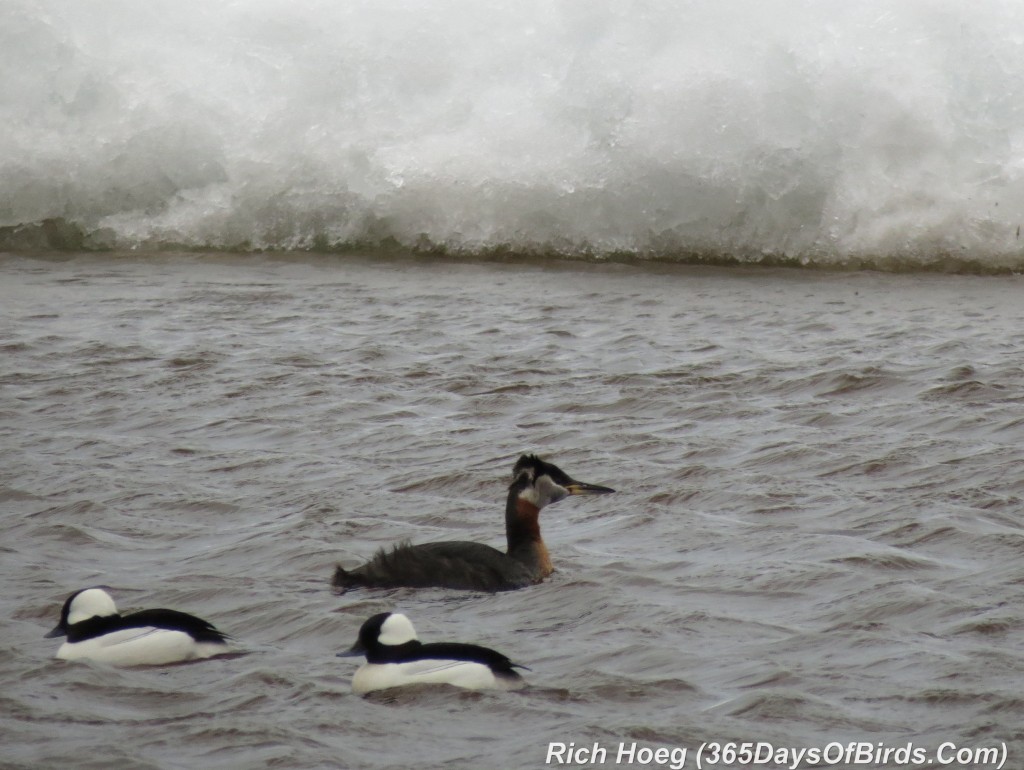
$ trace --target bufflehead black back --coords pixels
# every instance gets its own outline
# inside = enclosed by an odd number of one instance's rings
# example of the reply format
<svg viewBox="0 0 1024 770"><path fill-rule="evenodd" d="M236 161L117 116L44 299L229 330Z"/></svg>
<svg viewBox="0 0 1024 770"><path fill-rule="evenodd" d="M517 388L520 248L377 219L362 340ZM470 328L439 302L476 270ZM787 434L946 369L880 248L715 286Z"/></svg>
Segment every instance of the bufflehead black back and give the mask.
<svg viewBox="0 0 1024 770"><path fill-rule="evenodd" d="M169 609L144 610L123 616L119 614L113 600L105 590L97 587L80 590L68 597L62 608L60 622L45 638L66 636L67 640L58 650L56 657L65 660L85 659L119 665L162 665L210 657L232 651L228 643L229 638L208 622L192 615Z"/></svg>
<svg viewBox="0 0 1024 770"><path fill-rule="evenodd" d="M335 587L346 589L359 586L380 587L441 587L472 590L495 591L518 589L540 582L554 571L548 551L541 537L538 518L541 509L570 495L595 495L615 492L612 488L575 481L555 465L544 461L533 455L522 455L514 466L506 506L507 553L479 542L449 541L412 545L405 543L394 546L391 550L382 549L366 564L351 570L337 566L332 582Z"/></svg>
<svg viewBox="0 0 1024 770"><path fill-rule="evenodd" d="M405 615L394 613L380 613L367 620L360 629L358 639L349 651L338 653L338 657L365 656L368 661L356 671L352 683L353 691L360 694L407 685L422 684L446 684L468 689L516 689L526 684L515 668L527 668L512 662L504 655L492 649L472 644L454 643L436 643L424 644L418 640L414 627Z"/></svg>

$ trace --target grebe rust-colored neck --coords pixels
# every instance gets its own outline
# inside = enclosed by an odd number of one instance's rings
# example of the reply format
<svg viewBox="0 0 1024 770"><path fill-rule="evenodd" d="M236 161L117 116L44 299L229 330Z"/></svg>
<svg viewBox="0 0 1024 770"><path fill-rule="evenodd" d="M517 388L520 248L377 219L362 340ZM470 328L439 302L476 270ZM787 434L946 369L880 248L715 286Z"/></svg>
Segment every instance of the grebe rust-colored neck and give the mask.
<svg viewBox="0 0 1024 770"><path fill-rule="evenodd" d="M547 548L542 539L539 524L540 507L512 492L508 501L506 515L506 523L508 550L508 555L532 568L538 580L548 576L554 571Z"/></svg>

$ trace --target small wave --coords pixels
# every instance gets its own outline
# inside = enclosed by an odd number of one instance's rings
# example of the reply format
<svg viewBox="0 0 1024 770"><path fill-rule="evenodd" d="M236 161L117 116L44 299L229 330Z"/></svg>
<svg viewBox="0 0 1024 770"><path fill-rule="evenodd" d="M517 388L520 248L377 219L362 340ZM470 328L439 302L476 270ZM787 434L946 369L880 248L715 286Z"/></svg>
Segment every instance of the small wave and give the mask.
<svg viewBox="0 0 1024 770"><path fill-rule="evenodd" d="M830 376L823 385L824 389L818 394L822 397L833 397L877 389L887 388L898 382L899 378L893 373L877 367L867 367L860 371L842 372Z"/></svg>
<svg viewBox="0 0 1024 770"><path fill-rule="evenodd" d="M968 380L935 386L923 392L920 397L926 400L943 400L947 399L960 400L970 403L983 403L987 404L1005 397L1011 393L1004 387L991 385L977 380Z"/></svg>
<svg viewBox="0 0 1024 770"><path fill-rule="evenodd" d="M1021 629L1021 620L1009 617L991 617L963 622L954 628L953 633L960 634L976 634L984 636L997 636Z"/></svg>
<svg viewBox="0 0 1024 770"><path fill-rule="evenodd" d="M740 718L762 724L767 723L799 722L809 724L826 723L853 728L875 731L883 727L878 722L846 711L838 703L819 698L791 689L778 688L765 692L749 691L709 710L714 713L721 713L733 718Z"/></svg>
<svg viewBox="0 0 1024 770"><path fill-rule="evenodd" d="M927 569L937 567L937 563L931 560L920 557L899 553L870 553L842 557L831 559L832 563L858 567L867 567L875 569L899 571Z"/></svg>
<svg viewBox="0 0 1024 770"><path fill-rule="evenodd" d="M1000 700L1000 696L990 692L980 692L969 690L958 690L950 688L935 687L922 689L915 692L902 693L875 699L930 705L974 705Z"/></svg>
<svg viewBox="0 0 1024 770"><path fill-rule="evenodd" d="M965 534L959 529L950 525L927 525L917 522L910 522L882 534L878 538L891 545L905 548L940 542L949 542Z"/></svg>

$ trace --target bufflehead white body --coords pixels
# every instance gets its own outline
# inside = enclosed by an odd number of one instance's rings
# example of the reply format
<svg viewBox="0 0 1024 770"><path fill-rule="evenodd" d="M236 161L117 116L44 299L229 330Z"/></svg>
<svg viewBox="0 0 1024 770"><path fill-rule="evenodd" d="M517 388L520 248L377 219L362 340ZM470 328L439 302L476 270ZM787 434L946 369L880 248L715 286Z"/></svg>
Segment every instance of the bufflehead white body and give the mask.
<svg viewBox="0 0 1024 770"><path fill-rule="evenodd" d="M360 629L358 640L351 649L338 655L342 657L364 655L368 660L354 675L352 685L354 693L361 694L402 686L420 684L445 684L468 689L517 689L525 684L515 668L527 668L514 663L497 651L476 645L456 643L421 644L410 621L403 614L381 613L367 620Z"/></svg>
<svg viewBox="0 0 1024 770"><path fill-rule="evenodd" d="M64 602L59 623L45 638L66 636L67 640L58 650L56 658L67 660L90 660L124 666L162 665L206 658L231 651L227 636L206 621L185 613L164 609L145 610L123 616L119 614L112 598L102 588L89 588L74 593Z"/></svg>

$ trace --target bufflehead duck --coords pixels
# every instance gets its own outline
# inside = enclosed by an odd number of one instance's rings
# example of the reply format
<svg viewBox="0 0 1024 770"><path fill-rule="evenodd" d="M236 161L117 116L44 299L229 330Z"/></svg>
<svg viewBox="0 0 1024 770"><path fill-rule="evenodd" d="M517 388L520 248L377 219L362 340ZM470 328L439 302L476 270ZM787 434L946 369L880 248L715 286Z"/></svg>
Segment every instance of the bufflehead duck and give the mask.
<svg viewBox="0 0 1024 770"><path fill-rule="evenodd" d="M541 537L538 518L541 509L570 495L595 495L615 492L612 488L575 481L555 465L544 461L533 455L522 455L514 466L506 506L507 554L486 544L463 541L447 541L413 545L401 543L388 550L382 549L366 564L351 570L337 566L332 582L335 587L346 589L358 586L381 587L441 587L472 590L495 591L518 589L540 582L554 571L546 546Z"/></svg>
<svg viewBox="0 0 1024 770"><path fill-rule="evenodd" d="M66 636L67 640L59 649L55 657L66 660L86 659L118 665L162 665L210 657L230 651L228 637L206 621L185 613L167 609L145 610L121 616L111 596L101 588L89 588L75 592L64 602L59 623L45 638Z"/></svg>
<svg viewBox="0 0 1024 770"><path fill-rule="evenodd" d="M366 656L367 662L356 671L352 683L353 692L359 694L406 685L421 684L446 684L469 689L515 689L525 684L515 668L527 668L514 663L497 651L477 645L458 643L421 643L410 620L403 614L385 612L372 617L362 625L356 642L349 651L338 653L338 657Z"/></svg>

